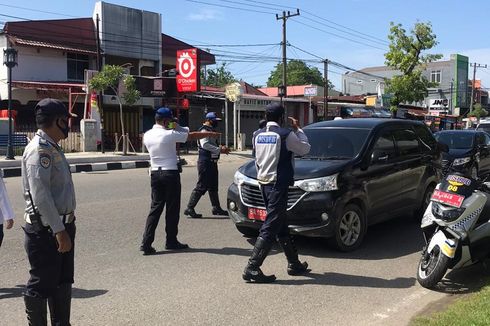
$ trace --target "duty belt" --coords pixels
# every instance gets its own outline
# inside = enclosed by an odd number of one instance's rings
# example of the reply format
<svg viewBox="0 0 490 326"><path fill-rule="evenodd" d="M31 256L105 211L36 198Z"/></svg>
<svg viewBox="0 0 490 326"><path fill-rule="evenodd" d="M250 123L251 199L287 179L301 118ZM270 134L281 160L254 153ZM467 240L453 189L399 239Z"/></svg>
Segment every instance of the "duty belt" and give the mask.
<svg viewBox="0 0 490 326"><path fill-rule="evenodd" d="M63 224L68 224L73 223L75 219L75 216L72 211L71 213L60 215L60 219L62 220ZM29 214L25 214L25 219L26 223L31 224L32 224L30 219Z"/></svg>

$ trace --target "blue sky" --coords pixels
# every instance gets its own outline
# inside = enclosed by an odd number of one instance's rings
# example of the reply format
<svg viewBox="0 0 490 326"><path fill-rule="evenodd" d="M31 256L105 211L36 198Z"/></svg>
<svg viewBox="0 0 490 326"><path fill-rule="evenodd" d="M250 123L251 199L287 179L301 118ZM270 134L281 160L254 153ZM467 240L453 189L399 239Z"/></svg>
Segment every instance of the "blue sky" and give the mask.
<svg viewBox="0 0 490 326"><path fill-rule="evenodd" d="M317 59L299 50L299 48L317 56L335 61L356 69L384 64L384 54L387 49L387 37L390 21L400 23L409 31L416 21L431 22L440 43L430 52L443 54L446 59L452 52L469 56L471 62L488 64L489 68L477 70L477 78L482 79L483 87L490 87L490 50L487 22L490 11L490 0L451 1L435 0L322 0L259 0L255 1L241 0L176 0L154 1L149 0L129 1L114 0L109 2L130 7L161 13L163 32L193 45L209 48L212 53L224 55L216 59L230 62L232 56L247 54L281 58L282 23L273 14L299 7L301 16L289 18L287 25L288 42L298 48L288 47L288 58ZM0 14L32 19L57 19L92 16L95 2L91 0L75 1L58 0L42 1L25 0L14 3L4 0L0 0ZM229 68L236 78L264 86L271 71L277 62L266 62L258 59L254 62L234 62L229 64ZM340 74L345 73L345 69L330 67L329 77L340 90ZM247 47L215 47L229 44L276 44L267 46ZM14 20L0 15L0 22ZM322 64L309 63L318 67L323 72ZM16 6L30 9L13 8L8 6ZM229 7L238 7L246 10L240 10Z"/></svg>

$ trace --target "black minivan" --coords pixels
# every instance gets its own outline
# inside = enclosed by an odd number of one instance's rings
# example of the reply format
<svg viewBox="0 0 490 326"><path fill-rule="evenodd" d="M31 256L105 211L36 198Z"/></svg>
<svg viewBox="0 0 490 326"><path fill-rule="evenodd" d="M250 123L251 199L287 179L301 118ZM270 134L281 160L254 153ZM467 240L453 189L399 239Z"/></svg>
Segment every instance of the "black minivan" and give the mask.
<svg viewBox="0 0 490 326"><path fill-rule="evenodd" d="M294 185L289 188L287 214L288 222L291 233L314 237L327 237L338 250L349 251L356 249L361 243L369 226L399 216L406 216L408 212L419 218L427 206L438 179L437 164L440 164L440 153L438 143L424 123L408 120L365 118L367 119L349 119L319 122L306 126L304 130L311 145L311 150L306 156L294 158L295 170ZM266 216L264 203L256 177L255 161L250 161L239 168L228 190L227 205L230 216L239 231L248 236L255 236Z"/></svg>

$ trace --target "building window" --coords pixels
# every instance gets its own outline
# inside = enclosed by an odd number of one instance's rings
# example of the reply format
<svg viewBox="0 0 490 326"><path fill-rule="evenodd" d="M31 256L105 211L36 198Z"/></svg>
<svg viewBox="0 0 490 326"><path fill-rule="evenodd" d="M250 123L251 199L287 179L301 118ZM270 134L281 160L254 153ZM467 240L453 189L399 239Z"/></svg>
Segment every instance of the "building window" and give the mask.
<svg viewBox="0 0 490 326"><path fill-rule="evenodd" d="M75 53L67 53L67 76L68 80L80 81L84 81L84 72L89 69L89 59L88 55L79 54Z"/></svg>
<svg viewBox="0 0 490 326"><path fill-rule="evenodd" d="M441 70L434 70L436 71L431 71L431 82L440 84L439 83L441 82Z"/></svg>

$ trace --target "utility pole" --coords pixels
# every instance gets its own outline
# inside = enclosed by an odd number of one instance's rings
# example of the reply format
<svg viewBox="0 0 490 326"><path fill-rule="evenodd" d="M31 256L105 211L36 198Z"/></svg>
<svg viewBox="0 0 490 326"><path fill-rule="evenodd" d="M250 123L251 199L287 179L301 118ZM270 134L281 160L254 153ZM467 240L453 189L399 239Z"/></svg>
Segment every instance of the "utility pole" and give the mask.
<svg viewBox="0 0 490 326"><path fill-rule="evenodd" d="M324 119L325 121L325 117L328 116L328 72L328 64L329 60L325 58L324 63L324 100Z"/></svg>
<svg viewBox="0 0 490 326"><path fill-rule="evenodd" d="M454 110L453 107L453 78L450 83L450 99L449 110L449 114L451 114L452 115Z"/></svg>
<svg viewBox="0 0 490 326"><path fill-rule="evenodd" d="M283 26L282 24L283 29L282 50L283 57L282 60L283 65L282 84L282 92L280 87L280 91L281 104L282 106L282 98L287 96L287 65L286 48L287 44L286 31L286 23L287 19L291 17L300 15L299 9L297 9L297 12L293 14L290 13L290 11L283 11L282 16L277 15L276 13L276 20L278 20L282 19L283 21Z"/></svg>
<svg viewBox="0 0 490 326"><path fill-rule="evenodd" d="M104 132L103 98L102 91L99 91L98 95L99 111L100 118L101 140L101 153L105 153L104 142L105 141ZM96 61L97 70L100 72L102 68L102 62L100 42L99 16L97 13L96 18L96 40L97 56Z"/></svg>
<svg viewBox="0 0 490 326"><path fill-rule="evenodd" d="M476 70L478 68L487 68L487 64L483 65L475 62L476 63L470 63L470 66L474 68L473 71L473 76L471 93L470 104L470 109L469 111L471 115L473 109L474 95L475 86Z"/></svg>

